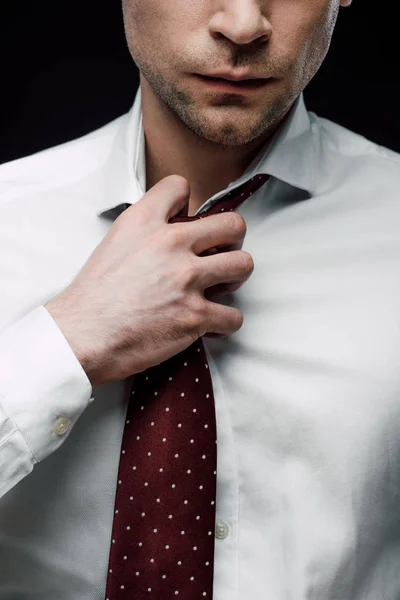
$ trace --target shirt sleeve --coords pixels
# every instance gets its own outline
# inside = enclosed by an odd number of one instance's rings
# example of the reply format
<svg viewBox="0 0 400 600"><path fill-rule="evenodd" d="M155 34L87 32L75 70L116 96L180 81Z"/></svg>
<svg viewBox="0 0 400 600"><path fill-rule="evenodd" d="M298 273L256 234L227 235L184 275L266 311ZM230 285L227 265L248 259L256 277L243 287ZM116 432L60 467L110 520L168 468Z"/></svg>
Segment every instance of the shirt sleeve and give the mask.
<svg viewBox="0 0 400 600"><path fill-rule="evenodd" d="M10 325L0 333L0 498L34 469L34 465L55 451L66 439L73 426L88 405L94 400L92 386L85 372L58 325L44 306L39 306L23 317Z"/></svg>

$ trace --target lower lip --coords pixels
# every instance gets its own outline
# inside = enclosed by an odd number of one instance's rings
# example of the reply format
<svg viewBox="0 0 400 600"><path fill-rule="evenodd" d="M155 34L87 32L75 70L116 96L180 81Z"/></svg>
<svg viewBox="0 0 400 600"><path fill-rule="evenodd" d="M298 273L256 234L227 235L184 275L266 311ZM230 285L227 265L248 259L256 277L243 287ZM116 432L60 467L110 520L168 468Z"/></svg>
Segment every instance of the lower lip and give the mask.
<svg viewBox="0 0 400 600"><path fill-rule="evenodd" d="M227 93L234 93L238 94L253 93L265 88L269 81L269 79L258 79L233 82L219 78L208 77L199 75L198 78L207 86L211 89Z"/></svg>

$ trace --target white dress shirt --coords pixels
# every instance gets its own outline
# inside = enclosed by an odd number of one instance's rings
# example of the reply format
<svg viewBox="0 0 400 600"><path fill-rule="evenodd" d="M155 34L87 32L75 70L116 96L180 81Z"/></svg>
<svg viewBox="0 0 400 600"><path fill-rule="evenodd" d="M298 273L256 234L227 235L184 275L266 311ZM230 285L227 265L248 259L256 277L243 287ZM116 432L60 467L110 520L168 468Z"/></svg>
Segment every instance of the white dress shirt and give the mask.
<svg viewBox="0 0 400 600"><path fill-rule="evenodd" d="M399 600L400 589L400 155L306 110L302 94L271 142L260 153L241 177L203 204L198 213L258 172L271 174L270 181L236 210L246 219L247 231L243 246L254 258L255 270L241 289L222 300L241 309L245 320L240 330L226 339L204 338L215 395L218 441L214 600ZM87 136L0 166L0 497L0 600L104 600L119 459L131 378L98 387L94 392L83 369L44 304L71 282L127 204L139 201L146 189L140 87L131 111Z"/></svg>

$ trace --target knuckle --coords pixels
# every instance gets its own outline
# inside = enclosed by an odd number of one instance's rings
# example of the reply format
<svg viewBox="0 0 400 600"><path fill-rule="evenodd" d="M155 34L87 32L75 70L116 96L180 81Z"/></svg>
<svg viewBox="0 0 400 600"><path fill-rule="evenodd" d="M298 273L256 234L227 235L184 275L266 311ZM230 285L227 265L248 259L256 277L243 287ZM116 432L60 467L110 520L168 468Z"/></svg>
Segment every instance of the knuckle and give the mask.
<svg viewBox="0 0 400 600"><path fill-rule="evenodd" d="M224 213L224 217L226 222L226 225L229 230L241 235L245 235L247 231L247 225L245 220L242 215L233 211L232 212Z"/></svg>
<svg viewBox="0 0 400 600"><path fill-rule="evenodd" d="M254 269L254 262L252 257L248 252L241 250L238 254L238 265L239 269L244 271L246 273L252 273Z"/></svg>
<svg viewBox="0 0 400 600"><path fill-rule="evenodd" d="M197 294L191 294L188 298L187 305L187 309L185 312L185 324L188 331L198 331L203 328L206 317L206 310L205 301Z"/></svg>
<svg viewBox="0 0 400 600"><path fill-rule="evenodd" d="M233 318L233 326L236 332L238 330L242 327L244 321L244 317L242 312L239 310L235 310Z"/></svg>
<svg viewBox="0 0 400 600"><path fill-rule="evenodd" d="M198 280L200 276L200 272L199 267L195 262L190 262L182 271L184 288L193 287L193 284Z"/></svg>
<svg viewBox="0 0 400 600"><path fill-rule="evenodd" d="M174 224L170 224L166 225L166 236L167 242L171 248L176 248L181 247L187 244L187 234L184 228L182 228L178 222Z"/></svg>

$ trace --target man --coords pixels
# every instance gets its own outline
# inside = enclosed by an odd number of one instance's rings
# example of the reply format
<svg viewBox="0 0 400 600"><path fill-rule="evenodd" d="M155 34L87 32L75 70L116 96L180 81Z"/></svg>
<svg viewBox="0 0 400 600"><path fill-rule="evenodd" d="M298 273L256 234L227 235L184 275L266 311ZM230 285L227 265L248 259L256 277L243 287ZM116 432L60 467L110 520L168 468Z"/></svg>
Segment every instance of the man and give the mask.
<svg viewBox="0 0 400 600"><path fill-rule="evenodd" d="M132 111L85 137L0 167L0 272L3 280L0 346L0 596L1 600L102 600L106 598L213 598L217 600L370 600L399 598L400 486L399 458L400 252L400 156L304 109L302 91L317 71L327 53L340 6L349 5L348 0L196 0L125 0L123 6L128 45L142 76ZM195 554L179 556L179 541L146 554L146 542L140 541L148 584L140 588L143 573L123 549L141 527L139 519L113 536L120 513L117 490L131 486L125 525L158 474L149 466L148 481L136 486L131 466L129 485L118 473L126 452L143 463L151 453L121 442L128 425L127 410L142 409L131 390L133 381L193 347L202 339L207 354L216 411L218 459L216 496L213 540L212 587L206 588L187 572L180 588L168 586ZM205 214L244 185L261 185L230 213ZM185 507L180 509L148 533L159 535L169 519L174 533L184 533ZM189 391L202 409L207 396L197 395L194 378ZM176 454L158 471L173 472ZM144 433L152 448L151 423ZM200 535L207 533L198 514ZM173 492L162 489L161 499Z"/></svg>

